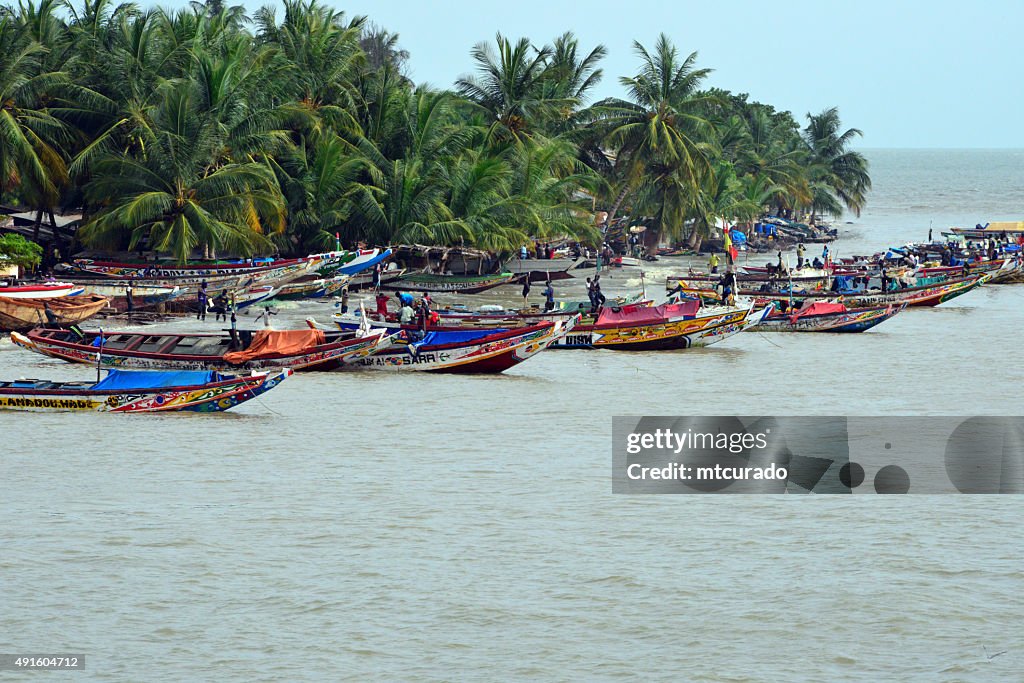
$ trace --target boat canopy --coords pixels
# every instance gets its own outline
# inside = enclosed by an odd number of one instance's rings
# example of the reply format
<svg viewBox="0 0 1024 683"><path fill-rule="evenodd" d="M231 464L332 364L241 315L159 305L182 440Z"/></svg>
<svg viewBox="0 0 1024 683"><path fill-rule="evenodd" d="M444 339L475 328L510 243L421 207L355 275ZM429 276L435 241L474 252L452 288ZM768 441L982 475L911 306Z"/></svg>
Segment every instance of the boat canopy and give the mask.
<svg viewBox="0 0 1024 683"><path fill-rule="evenodd" d="M817 302L807 304L790 317L793 322L802 317L847 312L847 307L841 303Z"/></svg>
<svg viewBox="0 0 1024 683"><path fill-rule="evenodd" d="M612 307L602 309L595 323L596 326L609 326L655 324L662 323L672 318L693 317L698 313L701 305L698 300L688 300L681 303L669 304L663 304L658 306L642 307L635 306L620 308Z"/></svg>
<svg viewBox="0 0 1024 683"><path fill-rule="evenodd" d="M316 329L286 330L268 330L264 329L256 332L250 345L244 350L231 352L224 354L224 360L229 363L238 364L257 359L278 355L292 355L304 352L312 347L324 344L326 340L326 336L322 330Z"/></svg>
<svg viewBox="0 0 1024 683"><path fill-rule="evenodd" d="M116 370L111 370L104 379L94 385L91 389L100 390L130 390L203 385L213 382L221 381L224 377L213 371L148 371Z"/></svg>
<svg viewBox="0 0 1024 683"><path fill-rule="evenodd" d="M505 328L496 329L492 328L485 329L448 331L437 331L427 332L423 339L414 345L418 348L424 346L471 342L484 337L500 333L507 332Z"/></svg>

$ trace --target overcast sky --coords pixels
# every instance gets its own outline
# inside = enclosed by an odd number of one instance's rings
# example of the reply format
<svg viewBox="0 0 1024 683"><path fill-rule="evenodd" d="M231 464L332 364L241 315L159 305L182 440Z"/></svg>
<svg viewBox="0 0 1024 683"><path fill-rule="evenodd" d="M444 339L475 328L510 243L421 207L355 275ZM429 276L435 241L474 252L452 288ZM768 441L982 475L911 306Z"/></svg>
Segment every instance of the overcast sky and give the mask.
<svg viewBox="0 0 1024 683"><path fill-rule="evenodd" d="M638 62L632 50L633 39L651 47L660 31L667 33L684 53L699 51L699 65L714 68L710 83L793 112L802 121L805 114L838 105L844 124L864 130L863 147L1024 147L1024 50L1021 46L1024 6L1022 0L864 0L855 3L834 0L716 1L591 0L583 3L558 0L518 0L514 2L432 2L428 0L325 0L348 14L367 14L372 21L400 34L400 44L410 52L413 79L445 87L473 68L468 52L477 41L492 41L497 30L512 38L526 36L536 43L548 42L566 30L573 30L587 49L601 42L609 49L599 96L622 94L617 77L635 73ZM263 3L246 0L250 9Z"/></svg>

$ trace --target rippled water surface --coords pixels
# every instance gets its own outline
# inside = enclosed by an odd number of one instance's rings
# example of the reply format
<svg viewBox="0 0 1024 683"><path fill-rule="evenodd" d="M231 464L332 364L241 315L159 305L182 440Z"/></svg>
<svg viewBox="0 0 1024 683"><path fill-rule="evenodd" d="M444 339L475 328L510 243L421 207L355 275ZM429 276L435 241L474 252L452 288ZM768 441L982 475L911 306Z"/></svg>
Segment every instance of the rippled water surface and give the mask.
<svg viewBox="0 0 1024 683"><path fill-rule="evenodd" d="M910 310L864 335L739 335L711 348L677 353L548 352L500 377L469 378L404 374L307 374L294 377L257 401L223 415L152 416L0 414L0 652L82 652L88 657L82 680L611 680L1019 680L1024 666L1020 502L1016 496L854 497L612 496L610 476L611 415L760 414L1021 414L1020 332L1024 321L1024 286L985 287L933 310ZM1024 152L871 151L875 189L865 215L841 226L840 256L925 237L928 228L1024 217ZM91 370L33 356L1 341L3 377L87 378ZM277 326L330 316L330 303L282 309ZM652 293L683 262L666 259L645 271ZM608 293L633 292L642 284L634 273L605 277ZM519 290L508 287L481 300L512 302ZM559 296L579 295L579 285L558 285Z"/></svg>

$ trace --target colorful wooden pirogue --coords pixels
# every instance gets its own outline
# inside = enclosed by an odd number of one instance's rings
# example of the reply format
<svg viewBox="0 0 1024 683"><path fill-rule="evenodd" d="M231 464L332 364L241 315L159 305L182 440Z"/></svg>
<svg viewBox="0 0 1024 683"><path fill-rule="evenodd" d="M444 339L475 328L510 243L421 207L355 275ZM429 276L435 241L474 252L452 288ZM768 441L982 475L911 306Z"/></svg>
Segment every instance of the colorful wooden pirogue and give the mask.
<svg viewBox="0 0 1024 683"><path fill-rule="evenodd" d="M21 299L50 298L70 296L76 293L81 293L82 288L70 282L57 282L51 281L47 282L20 284L11 285L0 281L0 298Z"/></svg>
<svg viewBox="0 0 1024 683"><path fill-rule="evenodd" d="M789 332L816 332L853 333L866 331L893 317L906 308L906 304L891 304L873 307L855 308L848 308L844 303L810 302L799 310L787 313L774 309L758 326L758 331Z"/></svg>
<svg viewBox="0 0 1024 683"><path fill-rule="evenodd" d="M645 302L616 307L606 306L597 315L585 314L571 332L551 345L551 349L568 348L604 348L630 351L680 349L710 345L759 323L768 312L765 306L722 306L702 307L696 300L683 303L652 306ZM558 320L577 315L575 311L558 312L454 313L439 311L440 325L429 329L440 332L473 329L507 329L548 320ZM353 329L361 325L359 316L339 315L334 318L341 329ZM402 327L396 322L376 319L372 324L394 329ZM405 326L405 330L414 330L415 326Z"/></svg>
<svg viewBox="0 0 1024 683"><path fill-rule="evenodd" d="M219 412L227 410L269 391L290 375L292 371L284 369L271 372L255 373L249 376L222 376L212 372L166 372L113 370L102 380L94 383L72 382L58 382L30 379L0 382L0 410L37 411L91 411L125 413L174 412Z"/></svg>
<svg viewBox="0 0 1024 683"><path fill-rule="evenodd" d="M72 324L81 322L95 315L108 305L109 299L95 295L72 296L51 298L15 299L0 297L0 331L28 330L36 326L49 323Z"/></svg>
<svg viewBox="0 0 1024 683"><path fill-rule="evenodd" d="M403 332L405 338L370 356L359 359L352 367L358 369L400 371L418 371L465 374L483 373L487 374L500 373L538 354L570 333L580 316L572 316L565 320L547 321L513 329L473 329L429 332L421 339L416 339L414 334Z"/></svg>
<svg viewBox="0 0 1024 683"><path fill-rule="evenodd" d="M11 338L16 345L34 352L68 361L102 366L108 368L236 371L275 368L287 368L293 370L334 370L367 356L390 344L392 340L382 330L361 338L350 332L344 333L307 329L281 331L277 330L238 331L234 340L230 333L197 333L190 334L148 331L143 333L107 331L102 333L102 348L100 342L100 332L41 327L24 334L12 333Z"/></svg>
<svg viewBox="0 0 1024 683"><path fill-rule="evenodd" d="M993 277L993 272L952 279L944 279L940 282L885 291L878 290L860 291L849 293L822 290L805 292L775 292L741 288L737 295L751 298L760 302L777 301L796 301L817 300L821 301L841 299L847 306L861 308L892 304L906 304L911 307L928 306L936 306L962 295L987 282ZM691 289L683 285L682 292L689 296L698 297L707 302L719 301L720 295L713 289L697 288Z"/></svg>
<svg viewBox="0 0 1024 683"><path fill-rule="evenodd" d="M381 285L382 289L417 292L472 294L482 292L503 285L512 283L518 277L509 271L497 274L474 276L452 275L441 275L425 273L406 273Z"/></svg>

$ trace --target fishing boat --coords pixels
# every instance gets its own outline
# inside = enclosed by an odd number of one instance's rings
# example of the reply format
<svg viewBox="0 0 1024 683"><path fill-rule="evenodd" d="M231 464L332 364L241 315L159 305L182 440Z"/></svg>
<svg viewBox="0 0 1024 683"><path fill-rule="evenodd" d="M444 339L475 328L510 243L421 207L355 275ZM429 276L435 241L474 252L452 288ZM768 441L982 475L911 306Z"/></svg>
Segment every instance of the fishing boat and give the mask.
<svg viewBox="0 0 1024 683"><path fill-rule="evenodd" d="M362 358L351 366L355 369L405 371L418 371L467 374L489 374L500 373L534 356L560 340L571 331L578 320L578 315L565 320L541 322L531 326L513 329L489 329L427 332L421 340L395 342L370 356Z"/></svg>
<svg viewBox="0 0 1024 683"><path fill-rule="evenodd" d="M781 301L830 300L841 299L846 305L856 308L871 307L892 304L906 304L911 307L927 307L936 306L960 296L987 282L993 277L993 273L982 273L954 279L944 279L940 282L885 291L877 290L790 292L774 292L741 289L737 294L742 297L749 297L759 301ZM704 289L689 289L683 288L685 295L697 297L708 302L717 301L721 298L714 290Z"/></svg>
<svg viewBox="0 0 1024 683"><path fill-rule="evenodd" d="M63 297L75 295L81 288L73 283L65 282L46 282L38 283L0 284L0 298L19 299L33 299Z"/></svg>
<svg viewBox="0 0 1024 683"><path fill-rule="evenodd" d="M880 306L857 308L849 308L843 303L818 301L808 303L797 311L790 313L784 313L778 310L771 310L758 326L758 331L785 332L820 332L853 333L865 331L895 316L906 308L906 304L891 304Z"/></svg>
<svg viewBox="0 0 1024 683"><path fill-rule="evenodd" d="M235 272L231 269L225 269L218 274L206 275L200 268L164 268L154 265L144 269L135 269L126 275L118 273L105 276L94 274L90 277L75 278L86 287L120 284L127 281L134 286L180 288L179 296L186 297L196 295L204 282L209 293L226 289L239 291L255 287L277 287L305 276L318 261L297 259L284 262L274 266L251 269L238 269L245 272Z"/></svg>
<svg viewBox="0 0 1024 683"><path fill-rule="evenodd" d="M123 279L139 278L145 279L204 278L246 275L253 275L271 270L289 269L298 265L304 270L310 265L318 265L321 260L318 256L297 259L251 259L243 261L187 264L152 262L124 262L87 259L74 259L68 264L59 264L58 269L68 272L76 272L84 275Z"/></svg>
<svg viewBox="0 0 1024 683"><path fill-rule="evenodd" d="M698 301L653 306L649 300L620 307L605 306L596 316L571 312L515 312L465 315L441 315L441 325L429 327L430 332L467 332L518 328L543 322L579 317L571 332L551 345L551 349L578 348L604 348L635 351L648 350L683 349L713 344L756 324L769 312L765 305L701 307ZM356 329L360 323L359 316L337 315L333 319L342 330ZM415 330L415 326L402 326L393 321L372 323L393 331L402 330L408 332Z"/></svg>
<svg viewBox="0 0 1024 683"><path fill-rule="evenodd" d="M113 370L99 382L59 382L31 379L0 382L0 409L26 411L85 411L129 413L176 412L223 412L269 391L290 375L289 369L254 374L247 376L222 376L215 372L166 372Z"/></svg>
<svg viewBox="0 0 1024 683"><path fill-rule="evenodd" d="M632 305L617 308L603 308L592 322L585 321L552 348L590 348L634 351L684 349L711 345L758 324L769 314L768 308L730 306L702 307L698 301L687 301L682 303L664 304L656 306Z"/></svg>
<svg viewBox="0 0 1024 683"><path fill-rule="evenodd" d="M178 299L184 294L180 286L162 286L123 282L115 283L90 283L86 288L86 293L107 297L110 301L110 307L122 312L128 308L127 290L131 287L132 297L132 306L135 310L152 307Z"/></svg>
<svg viewBox="0 0 1024 683"><path fill-rule="evenodd" d="M502 266L502 270L518 276L529 275L531 282L544 281L548 279L555 280L565 279L574 277L570 271L577 269L584 263L584 259L563 258L543 259L514 257L507 260Z"/></svg>
<svg viewBox="0 0 1024 683"><path fill-rule="evenodd" d="M38 325L50 323L59 324L73 324L81 322L97 314L107 306L109 301L106 297L91 295L74 296L38 299L16 299L0 297L0 331L17 331L30 329Z"/></svg>
<svg viewBox="0 0 1024 683"><path fill-rule="evenodd" d="M350 281L351 276L343 275L336 275L328 278L302 279L282 285L275 294L273 298L278 301L307 299L334 296Z"/></svg>
<svg viewBox="0 0 1024 683"><path fill-rule="evenodd" d="M355 258L341 265L337 272L346 275L353 275L370 269L389 258L392 254L392 250L375 248L367 250L359 250Z"/></svg>
<svg viewBox="0 0 1024 683"><path fill-rule="evenodd" d="M444 293L470 294L479 293L502 285L509 284L516 280L517 276L509 272L504 272L495 274L474 276L460 275L441 275L418 272L420 273L406 273L388 282L381 282L381 289L402 291Z"/></svg>
<svg viewBox="0 0 1024 683"><path fill-rule="evenodd" d="M102 332L73 330L41 326L24 334L12 333L11 340L20 347L44 355L67 361L101 366L105 368L187 370L211 370L225 372L274 368L287 368L293 370L334 370L368 355L391 343L392 339L383 330L361 338L352 332L325 332L321 330L268 330L189 334L165 332Z"/></svg>
<svg viewBox="0 0 1024 683"><path fill-rule="evenodd" d="M987 223L983 226L977 226L973 228L954 227L942 234L951 234L963 237L967 239L985 239L993 237L999 237L1003 235L1017 237L1024 234L1024 221L1005 221L1001 222L993 222Z"/></svg>

